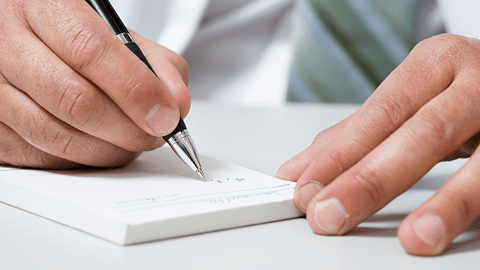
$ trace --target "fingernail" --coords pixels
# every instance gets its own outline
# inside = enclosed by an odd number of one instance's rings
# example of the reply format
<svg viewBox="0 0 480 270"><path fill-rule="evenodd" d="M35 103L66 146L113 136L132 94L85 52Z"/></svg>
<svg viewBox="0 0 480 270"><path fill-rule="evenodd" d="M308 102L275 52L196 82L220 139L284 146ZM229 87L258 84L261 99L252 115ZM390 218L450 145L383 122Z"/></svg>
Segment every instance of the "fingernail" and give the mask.
<svg viewBox="0 0 480 270"><path fill-rule="evenodd" d="M313 181L311 182L306 184L299 189L297 194L300 205L302 206L304 210L307 210L307 208L309 204L312 199L317 193L323 189L323 185L317 182Z"/></svg>
<svg viewBox="0 0 480 270"><path fill-rule="evenodd" d="M320 229L329 234L337 234L345 223L348 216L344 208L338 199L334 198L330 198L316 203L315 208L315 212L314 217L316 223Z"/></svg>
<svg viewBox="0 0 480 270"><path fill-rule="evenodd" d="M174 129L178 123L177 112L170 106L166 104L160 104L154 106L148 114L147 117L147 123L154 132L158 134L164 134Z"/></svg>
<svg viewBox="0 0 480 270"><path fill-rule="evenodd" d="M441 241L444 237L445 233L445 228L443 222L439 216L432 214L426 214L414 221L413 226L414 231L421 240L432 247L436 247Z"/></svg>

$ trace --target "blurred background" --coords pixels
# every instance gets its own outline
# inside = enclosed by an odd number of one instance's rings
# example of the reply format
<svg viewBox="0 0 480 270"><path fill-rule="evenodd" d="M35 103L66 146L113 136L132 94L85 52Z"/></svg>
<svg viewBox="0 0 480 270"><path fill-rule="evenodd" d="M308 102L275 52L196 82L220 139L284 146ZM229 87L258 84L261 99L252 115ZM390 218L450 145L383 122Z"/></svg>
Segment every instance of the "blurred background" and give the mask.
<svg viewBox="0 0 480 270"><path fill-rule="evenodd" d="M478 38L480 21L480 1L472 0L228 0L110 0L129 28L183 56L190 67L190 91L193 100L205 100L229 104L280 105L291 102L363 103L394 68L402 62L412 48L421 40L446 31Z"/></svg>

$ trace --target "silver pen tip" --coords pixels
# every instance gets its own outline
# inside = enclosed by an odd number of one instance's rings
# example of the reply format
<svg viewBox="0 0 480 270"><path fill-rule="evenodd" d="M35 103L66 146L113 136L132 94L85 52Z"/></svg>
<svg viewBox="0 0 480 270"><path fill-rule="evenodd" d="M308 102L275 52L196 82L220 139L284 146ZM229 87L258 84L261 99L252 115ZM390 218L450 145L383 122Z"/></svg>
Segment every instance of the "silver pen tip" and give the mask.
<svg viewBox="0 0 480 270"><path fill-rule="evenodd" d="M200 169L196 171L202 178L205 178L205 176L203 171L200 167Z"/></svg>

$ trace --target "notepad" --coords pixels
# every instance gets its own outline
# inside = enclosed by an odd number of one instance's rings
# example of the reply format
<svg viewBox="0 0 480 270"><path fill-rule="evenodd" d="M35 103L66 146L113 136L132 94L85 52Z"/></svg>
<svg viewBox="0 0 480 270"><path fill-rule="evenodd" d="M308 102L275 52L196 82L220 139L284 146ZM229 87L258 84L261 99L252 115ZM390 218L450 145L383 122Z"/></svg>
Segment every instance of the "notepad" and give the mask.
<svg viewBox="0 0 480 270"><path fill-rule="evenodd" d="M281 180L235 165L204 156L200 157L207 178L202 180L182 163L169 148L164 147L155 151L143 153L136 161L125 167L110 169L90 169L59 171L29 170L4 167L0 167L0 201L32 213L121 245L127 245L238 227L298 217L304 215L293 205L293 191L296 183Z"/></svg>

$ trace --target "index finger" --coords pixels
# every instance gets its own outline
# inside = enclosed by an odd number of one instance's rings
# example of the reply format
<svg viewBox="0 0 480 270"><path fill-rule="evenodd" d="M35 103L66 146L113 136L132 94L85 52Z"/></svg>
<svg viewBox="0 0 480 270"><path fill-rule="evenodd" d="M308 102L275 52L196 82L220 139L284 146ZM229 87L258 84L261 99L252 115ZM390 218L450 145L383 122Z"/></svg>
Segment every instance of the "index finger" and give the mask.
<svg viewBox="0 0 480 270"><path fill-rule="evenodd" d="M26 18L35 34L55 53L72 68L103 90L136 124L146 132L156 137L163 136L171 132L178 123L180 115L178 107L174 99L165 86L144 63L137 58L113 33L108 26L85 1L65 0L54 0L52 1L32 1L32 6L26 11ZM34 5L43 5L41 9ZM45 11L40 13L35 10Z"/></svg>

